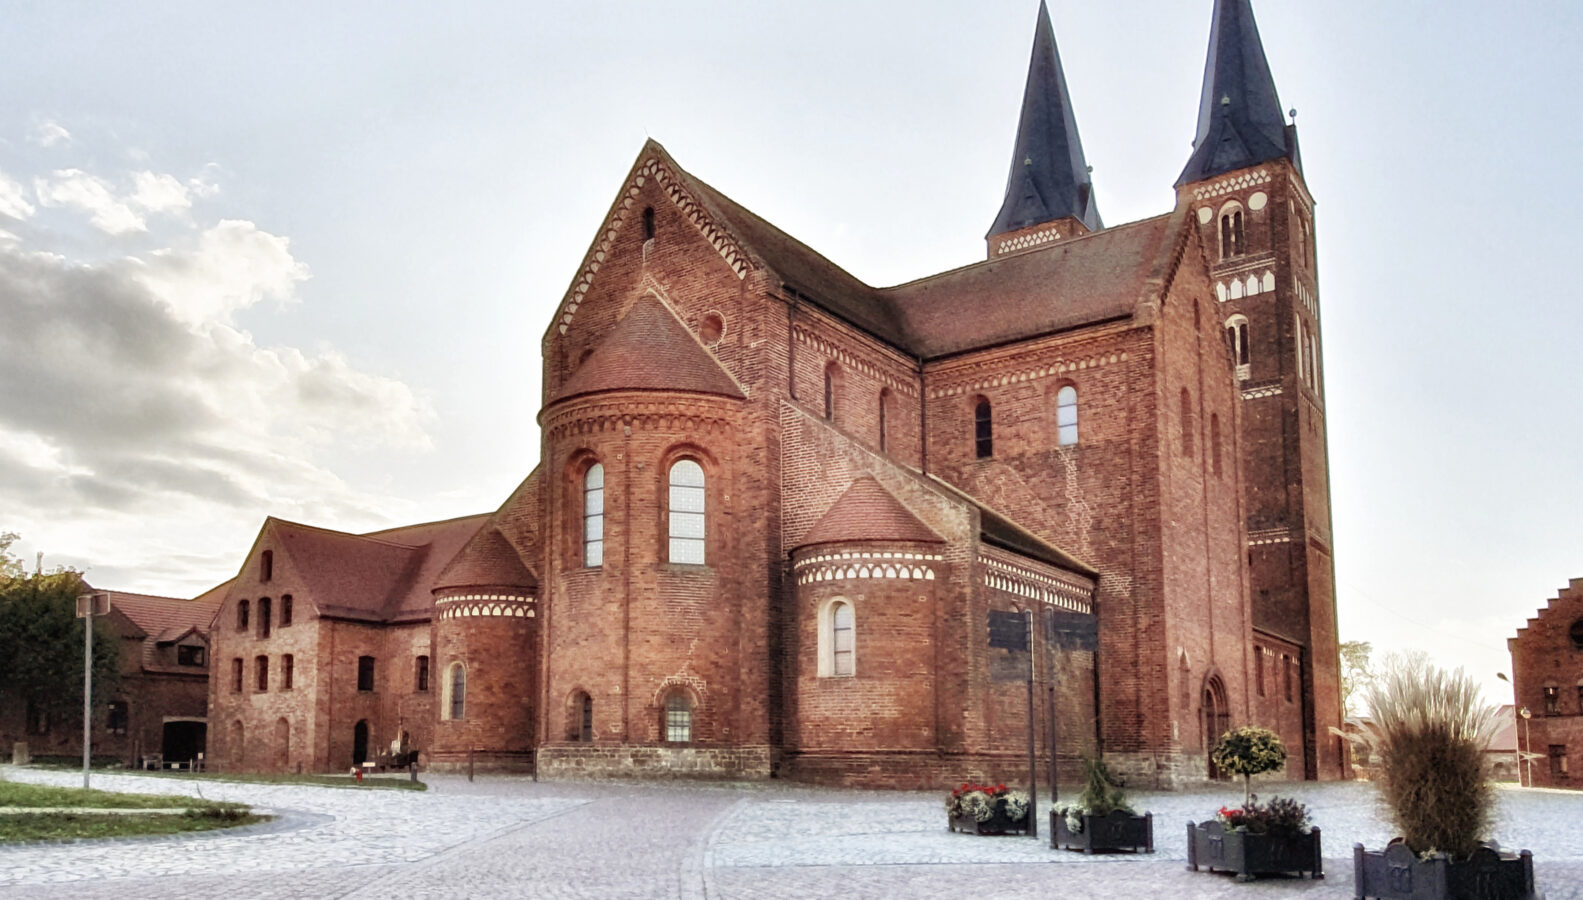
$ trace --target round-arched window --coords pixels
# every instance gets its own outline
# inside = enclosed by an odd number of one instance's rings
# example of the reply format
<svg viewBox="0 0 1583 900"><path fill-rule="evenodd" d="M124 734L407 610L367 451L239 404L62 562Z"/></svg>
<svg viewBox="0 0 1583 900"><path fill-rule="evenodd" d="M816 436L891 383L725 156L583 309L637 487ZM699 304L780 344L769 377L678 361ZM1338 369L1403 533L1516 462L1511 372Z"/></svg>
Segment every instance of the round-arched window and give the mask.
<svg viewBox="0 0 1583 900"><path fill-rule="evenodd" d="M1583 650L1583 617L1573 622L1569 631L1569 635L1573 645L1577 649Z"/></svg>

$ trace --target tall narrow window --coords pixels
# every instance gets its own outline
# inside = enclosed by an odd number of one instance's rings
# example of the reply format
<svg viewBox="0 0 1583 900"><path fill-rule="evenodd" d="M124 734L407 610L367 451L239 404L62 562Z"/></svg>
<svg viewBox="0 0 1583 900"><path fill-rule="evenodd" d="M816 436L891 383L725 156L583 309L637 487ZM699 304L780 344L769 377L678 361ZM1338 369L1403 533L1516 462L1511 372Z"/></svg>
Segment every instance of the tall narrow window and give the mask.
<svg viewBox="0 0 1583 900"><path fill-rule="evenodd" d="M1564 779L1569 776L1569 769L1566 745L1548 745L1548 755L1550 763L1550 771L1553 778Z"/></svg>
<svg viewBox="0 0 1583 900"><path fill-rule="evenodd" d="M591 696L585 692L579 691L574 693L569 709L568 740L585 743L593 741L593 704Z"/></svg>
<svg viewBox="0 0 1583 900"><path fill-rule="evenodd" d="M361 692L372 692L375 688L375 657L366 655L358 657L357 676L357 689Z"/></svg>
<svg viewBox="0 0 1583 900"><path fill-rule="evenodd" d="M281 690L292 690L294 681L294 655L290 654L286 654L282 656L281 669Z"/></svg>
<svg viewBox="0 0 1583 900"><path fill-rule="evenodd" d="M429 692L429 670L430 658L426 655L420 655L416 658L415 679L415 692Z"/></svg>
<svg viewBox="0 0 1583 900"><path fill-rule="evenodd" d="M855 635L853 609L849 603L837 602L832 605L830 620L832 632L831 639L832 656L831 673L836 676L850 676L854 674Z"/></svg>
<svg viewBox="0 0 1583 900"><path fill-rule="evenodd" d="M836 396L839 385L839 368L835 362L831 362L826 365L824 372L824 419L834 422Z"/></svg>
<svg viewBox="0 0 1583 900"><path fill-rule="evenodd" d="M292 595L286 594L281 597L281 607L279 615L279 623L280 627L288 627L292 624L293 614L293 602Z"/></svg>
<svg viewBox="0 0 1583 900"><path fill-rule="evenodd" d="M1257 695L1261 697L1266 696L1265 650L1257 645L1254 649L1255 665L1255 678Z"/></svg>
<svg viewBox="0 0 1583 900"><path fill-rule="evenodd" d="M1192 400L1188 389L1182 388L1180 395L1179 411L1180 427L1180 450L1183 455L1191 457L1194 453L1194 446L1193 433L1194 429Z"/></svg>
<svg viewBox="0 0 1583 900"><path fill-rule="evenodd" d="M1078 444L1078 418L1077 393L1074 386L1068 385L1061 388L1057 394L1057 425L1059 446L1072 446Z"/></svg>
<svg viewBox="0 0 1583 900"><path fill-rule="evenodd" d="M250 615L250 602L245 599L239 601L237 605L236 628L237 632L245 632L249 629Z"/></svg>
<svg viewBox="0 0 1583 900"><path fill-rule="evenodd" d="M1559 688L1554 685L1547 685L1543 688L1544 712L1545 716L1555 716L1560 714L1560 695Z"/></svg>
<svg viewBox="0 0 1583 900"><path fill-rule="evenodd" d="M681 691L675 691L667 697L664 707L664 723L665 741L673 743L686 743L691 741L692 723L692 710L690 701L686 694Z"/></svg>
<svg viewBox="0 0 1583 900"><path fill-rule="evenodd" d="M259 692L268 692L269 672L268 657L264 655L260 655L255 658L255 674L256 690Z"/></svg>
<svg viewBox="0 0 1583 900"><path fill-rule="evenodd" d="M976 403L974 413L975 457L981 459L990 458L993 454L993 436L992 411L990 402L984 398L980 398Z"/></svg>
<svg viewBox="0 0 1583 900"><path fill-rule="evenodd" d="M233 658L232 663L232 687L233 693L241 693L244 688L243 659L239 658Z"/></svg>
<svg viewBox="0 0 1583 900"><path fill-rule="evenodd" d="M584 509L583 514L584 530L584 555L583 562L586 567L602 567L604 536L604 467L597 462L586 471L584 479Z"/></svg>
<svg viewBox="0 0 1583 900"><path fill-rule="evenodd" d="M1220 219L1221 241L1221 258L1224 259L1242 255L1245 251L1243 213L1241 209L1237 207L1223 211Z"/></svg>
<svg viewBox="0 0 1583 900"><path fill-rule="evenodd" d="M882 453L887 451L888 425L888 410L890 399L890 392L888 388L883 388L879 394L878 417L878 447Z"/></svg>
<svg viewBox="0 0 1583 900"><path fill-rule="evenodd" d="M672 465L669 475L669 562L701 565L705 563L705 510L706 500L704 471L698 463L689 459L682 459Z"/></svg>
<svg viewBox="0 0 1583 900"><path fill-rule="evenodd" d="M646 207L642 213L643 235L645 240L653 239L656 235L655 214L653 207Z"/></svg>
<svg viewBox="0 0 1583 900"><path fill-rule="evenodd" d="M258 602L257 616L258 620L258 637L262 639L270 637L272 622L272 602L270 597L262 597Z"/></svg>
<svg viewBox="0 0 1583 900"><path fill-rule="evenodd" d="M110 734L123 735L128 731L129 709L126 701L117 700L108 703L107 729Z"/></svg>
<svg viewBox="0 0 1583 900"><path fill-rule="evenodd" d="M273 554L272 550L264 550L261 556L260 573L260 582L268 582L272 579L273 569Z"/></svg>
<svg viewBox="0 0 1583 900"><path fill-rule="evenodd" d="M1243 368L1250 364L1250 353L1248 327L1248 321L1244 316L1236 315L1227 320L1226 325L1227 342L1231 349L1234 365L1238 367L1238 378L1247 378L1247 372Z"/></svg>
<svg viewBox="0 0 1583 900"><path fill-rule="evenodd" d="M466 670L462 663L456 662L451 665L447 671L444 687L445 697L441 708L448 720L462 720L465 715L466 689Z"/></svg>
<svg viewBox="0 0 1583 900"><path fill-rule="evenodd" d="M1212 456L1212 470L1215 477L1222 477L1222 446L1218 414L1211 414L1210 433Z"/></svg>
<svg viewBox="0 0 1583 900"><path fill-rule="evenodd" d="M1288 655L1282 655L1281 660L1283 687L1283 694L1285 701L1289 703L1294 700L1294 659Z"/></svg>

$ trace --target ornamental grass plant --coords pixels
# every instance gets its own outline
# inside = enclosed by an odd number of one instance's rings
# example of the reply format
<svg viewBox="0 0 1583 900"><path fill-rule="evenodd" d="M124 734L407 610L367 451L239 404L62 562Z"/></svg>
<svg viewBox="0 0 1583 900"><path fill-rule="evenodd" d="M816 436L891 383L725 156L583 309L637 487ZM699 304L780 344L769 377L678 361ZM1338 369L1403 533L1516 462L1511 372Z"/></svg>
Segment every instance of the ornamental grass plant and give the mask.
<svg viewBox="0 0 1583 900"><path fill-rule="evenodd" d="M1497 726L1495 710L1483 703L1478 687L1461 669L1446 671L1415 658L1394 664L1363 694L1371 719L1360 734L1342 735L1370 752L1377 763L1374 782L1407 847L1421 856L1440 851L1456 859L1468 857L1486 836L1493 817L1494 796L1486 750Z"/></svg>

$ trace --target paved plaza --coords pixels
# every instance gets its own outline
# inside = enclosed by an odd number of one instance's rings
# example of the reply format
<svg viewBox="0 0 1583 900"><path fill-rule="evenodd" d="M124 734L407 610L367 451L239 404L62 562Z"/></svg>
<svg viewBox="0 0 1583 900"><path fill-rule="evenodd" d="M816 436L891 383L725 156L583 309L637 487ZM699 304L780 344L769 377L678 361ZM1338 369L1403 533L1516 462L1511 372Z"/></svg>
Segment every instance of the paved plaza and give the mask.
<svg viewBox="0 0 1583 900"><path fill-rule="evenodd" d="M1054 897L1058 896L1150 898L1255 897L1350 898L1352 842L1380 847L1390 836L1367 784L1292 784L1262 789L1303 798L1323 832L1326 878L1318 881L1281 879L1248 884L1185 869L1185 825L1241 798L1239 787L1171 794L1136 793L1132 800L1155 814L1157 852L1151 856L1086 856L1049 849L1046 838L986 838L948 833L940 797L933 794L834 790L782 784L721 785L534 782L526 779L429 776L429 792L356 790L298 785L268 785L95 774L94 787L120 791L186 794L248 803L280 816L275 822L229 832L0 849L0 898L274 898L287 897L414 898L587 898ZM1540 888L1550 900L1583 900L1583 794L1503 788L1497 835L1504 845L1533 849ZM78 774L0 766L0 778L68 786L81 784Z"/></svg>

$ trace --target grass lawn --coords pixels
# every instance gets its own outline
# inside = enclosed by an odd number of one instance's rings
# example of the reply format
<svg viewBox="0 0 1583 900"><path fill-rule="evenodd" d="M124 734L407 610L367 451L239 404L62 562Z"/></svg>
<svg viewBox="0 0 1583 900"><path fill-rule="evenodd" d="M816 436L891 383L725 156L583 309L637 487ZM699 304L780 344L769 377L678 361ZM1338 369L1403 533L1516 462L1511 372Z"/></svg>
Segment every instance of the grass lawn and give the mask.
<svg viewBox="0 0 1583 900"><path fill-rule="evenodd" d="M80 839L181 833L233 827L264 821L266 817L253 814L245 804L221 803L194 798L129 794L15 783L0 780L0 807L114 809L189 809L187 813L148 815L126 814L89 814L66 812L0 814L0 843L24 841Z"/></svg>
<svg viewBox="0 0 1583 900"><path fill-rule="evenodd" d="M412 782L407 774L389 774L367 777L360 783L349 775L315 774L221 773L174 771L146 771L107 767L103 769L97 768L93 771L117 775L268 784L304 784L357 789L362 788L396 790L425 791L428 786L422 782ZM34 761L32 767L59 770L81 771L80 763L75 766L51 763L40 764Z"/></svg>

